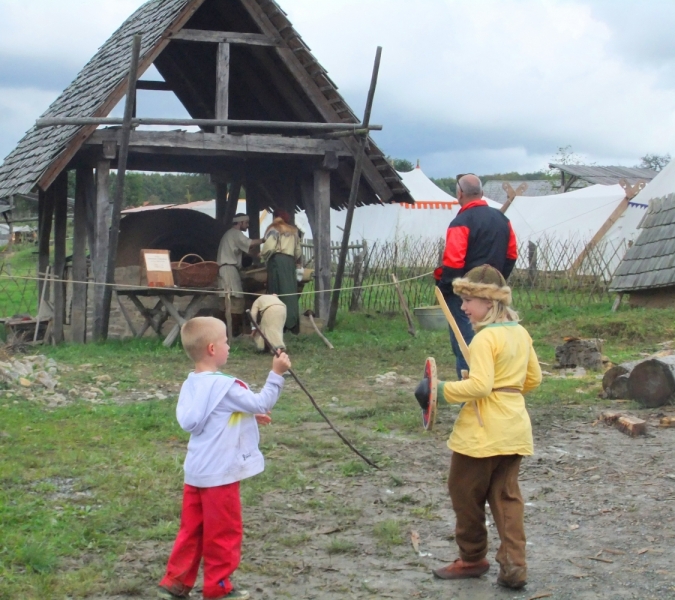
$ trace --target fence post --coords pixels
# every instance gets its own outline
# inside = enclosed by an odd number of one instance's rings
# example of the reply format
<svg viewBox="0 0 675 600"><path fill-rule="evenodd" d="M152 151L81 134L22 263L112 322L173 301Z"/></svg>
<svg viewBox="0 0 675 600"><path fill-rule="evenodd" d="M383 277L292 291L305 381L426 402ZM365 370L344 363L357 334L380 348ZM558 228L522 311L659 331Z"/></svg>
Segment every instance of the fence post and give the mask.
<svg viewBox="0 0 675 600"><path fill-rule="evenodd" d="M367 243L364 239L362 252L354 256L353 272L354 282L354 288L352 291L352 295L350 307L350 312L358 311L360 309L363 278L365 274L365 263L367 255Z"/></svg>

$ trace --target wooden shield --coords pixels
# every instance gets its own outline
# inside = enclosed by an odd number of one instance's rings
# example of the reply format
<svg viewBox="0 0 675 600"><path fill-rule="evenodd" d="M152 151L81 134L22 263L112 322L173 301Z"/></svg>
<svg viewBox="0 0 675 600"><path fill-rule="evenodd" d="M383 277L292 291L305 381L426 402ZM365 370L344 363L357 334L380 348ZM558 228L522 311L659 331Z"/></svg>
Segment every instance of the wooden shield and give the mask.
<svg viewBox="0 0 675 600"><path fill-rule="evenodd" d="M436 363L434 357L430 357L426 360L424 372L424 378L428 379L430 388L429 400L427 409L422 411L422 419L424 428L427 432L432 430L435 422L437 405L437 387L438 383Z"/></svg>

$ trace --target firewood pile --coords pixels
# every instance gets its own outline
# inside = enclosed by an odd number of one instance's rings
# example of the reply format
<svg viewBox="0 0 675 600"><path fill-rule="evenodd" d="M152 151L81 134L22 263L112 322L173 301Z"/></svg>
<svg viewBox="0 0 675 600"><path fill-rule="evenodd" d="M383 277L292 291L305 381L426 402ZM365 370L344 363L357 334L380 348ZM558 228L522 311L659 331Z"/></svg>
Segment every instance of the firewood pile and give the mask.
<svg viewBox="0 0 675 600"><path fill-rule="evenodd" d="M660 353L642 360L629 362L614 366L607 370L602 378L603 397L611 399L628 399L636 401L646 408L654 408L673 403L675 396L675 354L665 355Z"/></svg>

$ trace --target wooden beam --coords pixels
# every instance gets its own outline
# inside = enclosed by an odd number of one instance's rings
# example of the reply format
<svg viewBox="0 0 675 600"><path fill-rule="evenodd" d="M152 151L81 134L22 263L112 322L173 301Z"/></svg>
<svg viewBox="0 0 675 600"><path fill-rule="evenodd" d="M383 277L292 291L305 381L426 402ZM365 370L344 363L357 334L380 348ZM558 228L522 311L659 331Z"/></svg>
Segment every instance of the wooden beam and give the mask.
<svg viewBox="0 0 675 600"><path fill-rule="evenodd" d="M237 212L239 197L242 186L242 176L237 174L230 185L227 199L227 203L223 220L226 231L232 227L233 220Z"/></svg>
<svg viewBox="0 0 675 600"><path fill-rule="evenodd" d="M61 344L64 340L64 329L66 289L64 280L66 257L67 211L68 189L68 171L63 171L51 186L54 190L54 314L52 333L52 337L55 344Z"/></svg>
<svg viewBox="0 0 675 600"><path fill-rule="evenodd" d="M39 215L38 268L38 277L44 277L50 264L50 241L54 208L54 195L53 190L44 191L40 189L38 193L39 197L38 209ZM43 298L43 287L48 284L46 278L38 282L38 298Z"/></svg>
<svg viewBox="0 0 675 600"><path fill-rule="evenodd" d="M246 212L249 217L249 230L248 234L250 239L261 239L260 209L257 196L254 190L255 185L248 176L245 184L246 194Z"/></svg>
<svg viewBox="0 0 675 600"><path fill-rule="evenodd" d="M74 282L84 282L87 278L86 248L87 238L87 206L93 203L92 199L94 184L94 177L93 170L89 168L81 168L76 170L76 180L74 218L73 245L72 278ZM73 283L71 323L71 336L74 343L84 344L86 340L86 321L87 283Z"/></svg>
<svg viewBox="0 0 675 600"><path fill-rule="evenodd" d="M216 87L216 98L215 115L217 120L227 120L229 116L229 98L230 76L230 62L231 58L230 47L229 43L218 43L217 60ZM216 134L228 134L227 126L216 126Z"/></svg>
<svg viewBox="0 0 675 600"><path fill-rule="evenodd" d="M173 91L173 88L167 82L163 81L139 80L137 83L137 90L154 91Z"/></svg>
<svg viewBox="0 0 675 600"><path fill-rule="evenodd" d="M228 195L228 185L230 177L227 174L221 173L211 175L211 181L215 188L216 214L215 218L220 223L224 223L227 205Z"/></svg>
<svg viewBox="0 0 675 600"><path fill-rule="evenodd" d="M37 184L42 190L47 189L58 175L68 164L82 145L98 126L92 125L83 128L70 142L56 160L54 160L39 179ZM139 74L144 73L154 62L157 57L170 42L170 35L181 29L201 6L206 0L191 0L170 26L165 37L161 38L144 56L139 66ZM105 103L95 112L94 116L106 116L121 101L127 90L127 79L123 78L117 86L109 95Z"/></svg>
<svg viewBox="0 0 675 600"><path fill-rule="evenodd" d="M103 296L102 335L107 338L112 299L119 234L119 228L124 197L124 188L132 120L136 96L136 85L142 40L140 33L133 36L131 47L131 57L123 125L122 125L115 193L112 210L106 273L106 284Z"/></svg>
<svg viewBox="0 0 675 600"><path fill-rule="evenodd" d="M317 293L315 297L315 314L322 319L328 319L330 307L330 294L327 290L331 290L331 256L330 223L330 172L322 169L316 169L314 173L314 197L315 229L313 233L315 264L315 282Z"/></svg>
<svg viewBox="0 0 675 600"><path fill-rule="evenodd" d="M110 161L102 161L97 164L96 173L96 208L95 213L96 221L95 225L96 239L95 250L92 259L92 268L95 282L94 293L93 340L100 341L103 337L103 286L106 281L106 274L109 245L110 212L111 210L109 192Z"/></svg>
<svg viewBox="0 0 675 600"><path fill-rule="evenodd" d="M626 210L630 201L626 196L619 204L600 228L594 235L575 260L570 269L571 273L576 273L582 264L584 260L616 222Z"/></svg>
<svg viewBox="0 0 675 600"><path fill-rule="evenodd" d="M266 35L251 33L227 32L212 31L191 29L184 29L172 35L170 39L175 40L208 43L222 43L261 46L278 46L280 42Z"/></svg>
<svg viewBox="0 0 675 600"><path fill-rule="evenodd" d="M156 153L160 151L169 154L182 154L224 156L236 156L242 153L268 155L324 156L329 152L335 152L338 157L350 156L340 141L309 138L298 138L283 136L256 134L239 135L225 134L224 135L199 132L192 133L177 131L136 131L131 133L129 147L132 152ZM118 140L119 132L115 130L99 130L87 141L86 146L99 146L107 140Z"/></svg>
<svg viewBox="0 0 675 600"><path fill-rule="evenodd" d="M336 131L356 134L363 129L372 130L383 130L383 125L366 125L347 123L333 123L286 121L247 120L225 119L155 118L131 118L130 123L132 127L143 126L189 126L210 127L229 126L233 127L280 130L301 130L325 132ZM124 119L112 117L48 117L37 119L36 124L38 128L91 125L104 126L124 126Z"/></svg>

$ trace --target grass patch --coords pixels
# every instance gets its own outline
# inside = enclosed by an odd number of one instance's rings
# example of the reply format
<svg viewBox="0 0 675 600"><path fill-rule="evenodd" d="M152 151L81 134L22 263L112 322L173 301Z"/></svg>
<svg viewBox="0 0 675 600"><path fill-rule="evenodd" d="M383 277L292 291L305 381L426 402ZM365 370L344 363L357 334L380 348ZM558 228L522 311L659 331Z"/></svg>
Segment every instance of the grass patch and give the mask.
<svg viewBox="0 0 675 600"><path fill-rule="evenodd" d="M329 543L326 548L326 552L330 555L343 554L352 554L357 552L357 545L353 542L340 538L333 538Z"/></svg>
<svg viewBox="0 0 675 600"><path fill-rule="evenodd" d="M400 522L394 519L389 519L375 524L373 530L373 534L379 545L386 547L398 546L404 544L404 538Z"/></svg>

